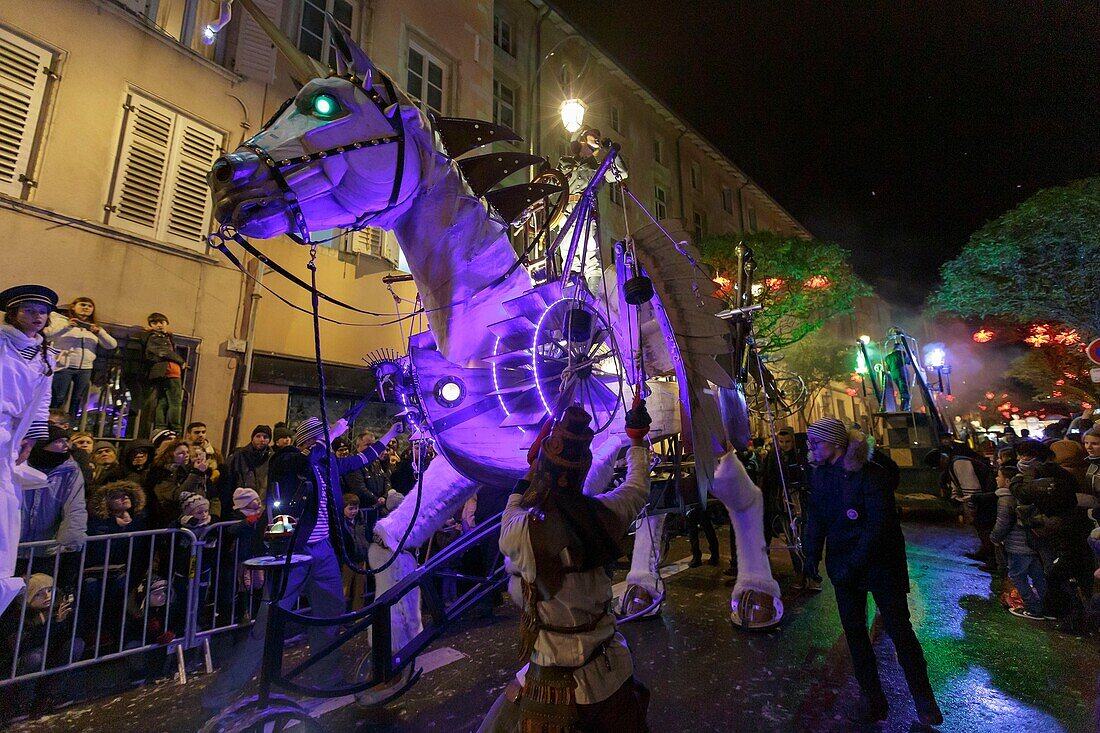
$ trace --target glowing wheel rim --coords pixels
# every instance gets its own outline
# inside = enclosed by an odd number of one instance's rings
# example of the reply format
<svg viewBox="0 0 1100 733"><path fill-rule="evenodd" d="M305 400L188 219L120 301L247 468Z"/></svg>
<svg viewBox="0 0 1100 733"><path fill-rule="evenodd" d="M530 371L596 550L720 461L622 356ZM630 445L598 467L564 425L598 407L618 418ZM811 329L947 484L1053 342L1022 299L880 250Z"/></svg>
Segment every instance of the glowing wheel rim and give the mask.
<svg viewBox="0 0 1100 733"><path fill-rule="evenodd" d="M623 402L624 370L613 332L606 319L589 302L571 298L563 298L551 304L537 321L532 349L532 371L539 398L547 416L576 402L593 417L592 430L598 434L610 426ZM566 335L566 323L569 311L582 308L591 315L591 329L587 341L572 341Z"/></svg>

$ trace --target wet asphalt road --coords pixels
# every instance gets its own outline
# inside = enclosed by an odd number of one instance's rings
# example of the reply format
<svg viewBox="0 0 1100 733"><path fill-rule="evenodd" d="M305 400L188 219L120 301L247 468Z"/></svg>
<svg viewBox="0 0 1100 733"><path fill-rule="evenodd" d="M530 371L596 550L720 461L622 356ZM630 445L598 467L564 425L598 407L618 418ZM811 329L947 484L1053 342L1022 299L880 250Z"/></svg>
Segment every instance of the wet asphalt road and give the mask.
<svg viewBox="0 0 1100 733"><path fill-rule="evenodd" d="M859 731L841 717L841 706L857 693L830 587L818 594L790 590L791 566L784 553L774 553L772 561L785 592L786 616L780 630L750 635L733 630L728 621L729 587L718 566L684 570L667 579L668 595L662 616L623 627L636 658L637 674L652 690L649 723L655 732ZM946 716L942 731L1093 731L1100 656L1097 637L1083 639L1059 634L1048 623L1027 621L1010 616L997 601L998 584L961 555L977 546L970 533L956 524L906 523L912 591L910 601L915 627L929 662L931 680ZM366 712L350 704L320 716L326 730L368 733L471 732L519 664L516 658L517 609L505 605L490 619L470 619L435 644L434 663L451 662L427 673L407 695L383 709ZM11 731L108 731L115 733L196 730L204 721L198 702L209 679L198 675L185 686L169 681L72 706L45 717L12 724ZM900 731L915 729L915 714L889 640L884 635L875 643L891 707L889 721L863 730ZM673 543L672 558L689 554L682 538ZM728 547L724 528L719 531L723 552Z"/></svg>

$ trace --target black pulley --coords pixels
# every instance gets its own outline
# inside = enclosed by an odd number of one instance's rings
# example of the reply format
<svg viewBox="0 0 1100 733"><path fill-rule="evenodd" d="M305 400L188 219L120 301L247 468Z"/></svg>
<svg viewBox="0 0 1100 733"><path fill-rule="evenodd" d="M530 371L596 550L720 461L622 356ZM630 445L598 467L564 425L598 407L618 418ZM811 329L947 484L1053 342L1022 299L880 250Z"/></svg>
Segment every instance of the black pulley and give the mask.
<svg viewBox="0 0 1100 733"><path fill-rule="evenodd" d="M631 305L638 306L647 302L652 299L654 292L652 282L647 276L641 275L636 275L625 282L623 286L624 297L627 303Z"/></svg>
<svg viewBox="0 0 1100 733"><path fill-rule="evenodd" d="M565 324L565 330L568 340L574 342L580 342L587 341L591 338L592 320L592 314L584 308L577 307L570 310L566 313Z"/></svg>

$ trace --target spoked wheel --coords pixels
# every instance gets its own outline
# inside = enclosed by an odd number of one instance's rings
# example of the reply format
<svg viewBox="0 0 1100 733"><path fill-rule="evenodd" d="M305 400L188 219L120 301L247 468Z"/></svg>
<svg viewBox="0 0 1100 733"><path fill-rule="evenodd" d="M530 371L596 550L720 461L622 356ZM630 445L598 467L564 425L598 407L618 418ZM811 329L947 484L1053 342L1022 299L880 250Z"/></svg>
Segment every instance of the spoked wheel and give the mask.
<svg viewBox="0 0 1100 733"><path fill-rule="evenodd" d="M593 417L592 430L598 434L610 425L623 401L623 368L612 330L606 319L589 303L584 300L565 297L549 305L536 325L532 354L533 373L539 397L548 415L560 415L563 408L576 403Z"/></svg>
<svg viewBox="0 0 1100 733"><path fill-rule="evenodd" d="M283 695L272 694L264 704L254 695L231 706L206 723L199 733L280 733L291 730L297 733L324 733L323 727L293 700Z"/></svg>
<svg viewBox="0 0 1100 733"><path fill-rule="evenodd" d="M762 388L757 374L751 373L752 379L745 381L745 398L749 412L758 417L767 418L770 409L773 418L786 417L796 412L804 406L808 396L806 387L801 377L794 373L783 371L773 371L765 368L763 372L765 383Z"/></svg>

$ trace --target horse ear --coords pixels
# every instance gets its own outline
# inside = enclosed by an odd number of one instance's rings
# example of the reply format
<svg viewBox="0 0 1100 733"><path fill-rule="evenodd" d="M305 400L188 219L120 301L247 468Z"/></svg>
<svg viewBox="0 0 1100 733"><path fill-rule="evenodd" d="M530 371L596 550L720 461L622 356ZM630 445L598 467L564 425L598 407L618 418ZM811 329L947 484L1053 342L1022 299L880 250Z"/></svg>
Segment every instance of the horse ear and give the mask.
<svg viewBox="0 0 1100 733"><path fill-rule="evenodd" d="M363 80L365 85L369 88L375 69L375 66L366 53L355 42L334 19L330 14L326 14L326 20L330 29L330 34L337 49L338 72L342 74L350 73Z"/></svg>

